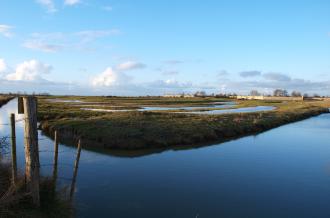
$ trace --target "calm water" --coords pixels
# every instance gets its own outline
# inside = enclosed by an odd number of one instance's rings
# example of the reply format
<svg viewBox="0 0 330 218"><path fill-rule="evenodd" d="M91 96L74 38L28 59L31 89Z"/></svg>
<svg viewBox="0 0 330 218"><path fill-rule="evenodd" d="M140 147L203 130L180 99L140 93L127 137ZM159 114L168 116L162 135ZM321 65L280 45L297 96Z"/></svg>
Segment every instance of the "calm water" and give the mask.
<svg viewBox="0 0 330 218"><path fill-rule="evenodd" d="M330 113L313 118L281 127L255 136L247 137L217 145L196 149L177 151L166 151L133 158L118 157L108 154L104 154L83 150L78 175L75 203L78 217L148 217L180 218L211 217L223 217L227 218L244 217L259 217L263 218L294 217L300 218L307 217L330 217L329 203L330 199ZM64 185L68 183L67 179L72 176L72 167L75 154L75 149L61 144L59 158L60 185ZM41 160L43 175L49 175L51 170L52 154L46 150L52 150L53 143L50 139L40 140ZM6 123L9 117L8 113L16 110L16 101L12 102L0 109L0 123ZM23 166L23 148L22 139L18 140L20 165ZM0 126L1 135L8 134L8 126ZM22 123L17 128L17 135L22 137ZM46 138L40 134L41 139Z"/></svg>
<svg viewBox="0 0 330 218"><path fill-rule="evenodd" d="M162 111L179 110L183 110L180 112L173 112L176 113L199 114L212 115L224 114L233 113L245 113L258 112L275 110L276 108L277 107L269 106L259 106L251 107L235 108L231 108L237 105L233 102L222 102L222 104L217 104L206 106L177 107L144 107L140 109L129 109L117 110L111 109L89 108L81 108L81 110L93 111L106 112L118 112L139 111ZM210 110L212 109L224 109L222 110ZM98 104L93 106L98 107ZM198 111L199 110L207 110L205 111ZM193 111L193 110L197 110L197 111Z"/></svg>
<svg viewBox="0 0 330 218"><path fill-rule="evenodd" d="M187 112L188 113L193 114L197 114L214 115L222 114L235 113L245 113L258 112L275 110L276 108L277 107L269 106L256 106L254 107L248 107L238 108L219 110L201 111L191 112ZM182 112L185 113L187 113L186 112Z"/></svg>
<svg viewBox="0 0 330 218"><path fill-rule="evenodd" d="M219 108L217 109L230 108L238 105L234 102L225 101L221 102L214 102L204 106L200 106L178 107L160 107L148 106L144 106L139 109L119 109L115 110L111 109L89 108L85 108L88 106L89 107L101 107L108 106L120 108L125 106L120 106L105 104L100 103L102 102L89 102L77 100L73 100L53 99L47 99L48 101L58 103L58 102L63 103L71 104L72 106L81 107L82 107L81 110L95 111L106 112L117 112L138 111L159 111L180 110L189 110L187 111L194 110L212 109ZM80 103L85 103L83 104L78 104Z"/></svg>

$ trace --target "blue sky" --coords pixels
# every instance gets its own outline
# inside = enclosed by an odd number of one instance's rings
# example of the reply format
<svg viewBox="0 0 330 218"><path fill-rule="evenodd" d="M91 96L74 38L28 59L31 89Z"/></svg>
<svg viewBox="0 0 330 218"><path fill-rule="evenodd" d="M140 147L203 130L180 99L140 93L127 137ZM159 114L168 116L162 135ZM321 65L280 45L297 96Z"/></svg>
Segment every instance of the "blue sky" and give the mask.
<svg viewBox="0 0 330 218"><path fill-rule="evenodd" d="M176 0L106 0L2 0L0 10L0 92L15 91L39 92L44 91L56 94L117 95L158 95L166 93L191 92L202 90L209 92L227 92L248 93L252 88L264 93L268 93L277 88L330 95L330 1L326 0L249 0L206 0L202 1Z"/></svg>

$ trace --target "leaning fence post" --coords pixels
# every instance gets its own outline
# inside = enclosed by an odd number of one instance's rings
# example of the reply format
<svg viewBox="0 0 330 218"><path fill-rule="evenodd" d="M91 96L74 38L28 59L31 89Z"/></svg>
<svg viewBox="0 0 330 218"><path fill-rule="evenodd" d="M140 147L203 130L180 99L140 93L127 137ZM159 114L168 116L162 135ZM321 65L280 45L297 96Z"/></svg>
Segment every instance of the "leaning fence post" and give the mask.
<svg viewBox="0 0 330 218"><path fill-rule="evenodd" d="M11 126L11 147L12 165L12 184L15 186L17 182L17 164L16 147L16 137L15 120L15 114L11 114L10 118Z"/></svg>
<svg viewBox="0 0 330 218"><path fill-rule="evenodd" d="M77 154L74 167L74 171L71 187L70 196L70 200L74 199L73 198L74 193L75 189L76 178L77 176L79 163L81 150L81 140L79 139L78 143Z"/></svg>
<svg viewBox="0 0 330 218"><path fill-rule="evenodd" d="M39 175L40 168L39 155L38 141L37 122L37 98L29 96L23 98L24 109L25 121L24 131L25 151L25 163L26 167L25 172L26 178L27 188L31 195L32 199L34 205L38 207L40 206L40 189L39 185L40 180Z"/></svg>

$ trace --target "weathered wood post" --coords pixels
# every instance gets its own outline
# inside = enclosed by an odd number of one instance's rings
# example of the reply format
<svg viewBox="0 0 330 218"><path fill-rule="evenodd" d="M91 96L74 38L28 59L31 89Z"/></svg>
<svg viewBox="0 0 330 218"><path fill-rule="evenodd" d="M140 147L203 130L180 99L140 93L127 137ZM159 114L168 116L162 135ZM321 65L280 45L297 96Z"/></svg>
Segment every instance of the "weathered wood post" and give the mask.
<svg viewBox="0 0 330 218"><path fill-rule="evenodd" d="M24 108L23 97L18 97L18 114L24 114Z"/></svg>
<svg viewBox="0 0 330 218"><path fill-rule="evenodd" d="M79 163L81 150L81 140L79 139L78 143L77 154L74 167L74 172L72 181L71 185L70 198L71 202L73 199L74 192L75 190L76 178L77 176Z"/></svg>
<svg viewBox="0 0 330 218"><path fill-rule="evenodd" d="M11 147L12 165L12 184L15 186L17 182L17 164L16 147L16 136L15 119L15 114L11 114L10 118L11 126Z"/></svg>
<svg viewBox="0 0 330 218"><path fill-rule="evenodd" d="M38 140L37 123L37 99L34 97L28 96L30 97L23 97L24 112L25 118L24 134L25 148L25 163L26 167L25 172L27 188L31 195L34 205L38 207L40 206L39 179L40 181L39 174L40 169L39 156Z"/></svg>
<svg viewBox="0 0 330 218"><path fill-rule="evenodd" d="M54 191L56 190L56 186L58 170L58 150L59 142L58 133L56 130L54 133L54 158L53 175Z"/></svg>

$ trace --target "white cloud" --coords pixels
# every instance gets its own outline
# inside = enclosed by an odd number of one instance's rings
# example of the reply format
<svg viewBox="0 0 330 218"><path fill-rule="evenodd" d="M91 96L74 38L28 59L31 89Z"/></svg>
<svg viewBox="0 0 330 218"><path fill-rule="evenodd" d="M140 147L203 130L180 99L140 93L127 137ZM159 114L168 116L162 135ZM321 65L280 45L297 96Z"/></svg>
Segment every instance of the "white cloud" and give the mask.
<svg viewBox="0 0 330 218"><path fill-rule="evenodd" d="M14 35L13 34L11 30L13 29L13 27L8 25L0 24L0 35L3 35L5 37L10 38Z"/></svg>
<svg viewBox="0 0 330 218"><path fill-rule="evenodd" d="M146 65L142 63L133 61L126 61L113 67L109 67L103 72L92 79L92 85L95 87L103 87L118 86L122 86L130 84L132 77L129 76L124 72L137 69L141 69L146 67Z"/></svg>
<svg viewBox="0 0 330 218"><path fill-rule="evenodd" d="M15 72L7 75L5 78L8 80L13 81L40 81L44 80L41 75L47 74L51 72L52 68L51 66L43 63L36 60L28 60L30 61L25 61L17 66Z"/></svg>
<svg viewBox="0 0 330 218"><path fill-rule="evenodd" d="M56 8L53 0L37 0L35 1L41 5L46 8L49 13L53 13L57 11L57 9Z"/></svg>
<svg viewBox="0 0 330 218"><path fill-rule="evenodd" d="M110 67L108 67L105 71L95 77L92 81L92 85L96 87L104 86L107 87L112 86L125 85L130 82L132 78L124 73L125 72L121 72L117 71Z"/></svg>
<svg viewBox="0 0 330 218"><path fill-rule="evenodd" d="M128 61L117 65L116 68L116 70L121 71L126 71L138 69L142 69L146 67L146 65L142 63L133 61Z"/></svg>
<svg viewBox="0 0 330 218"><path fill-rule="evenodd" d="M237 93L246 94L253 90L258 90L263 93L270 94L277 88L286 89L290 92L296 90L305 93L326 95L330 95L330 81L312 81L290 77L281 73L264 73L260 79L256 81L237 79L238 80L224 79L220 77L218 81L212 81L209 83L181 81L171 79L165 80L157 80L146 82L134 82L134 77L128 74L128 71L145 67L143 63L131 61L124 62L113 67L108 67L101 73L93 78L90 82L93 88L74 83L74 85L67 83L57 83L51 82L45 79L46 75L51 72L52 67L37 60L29 60L19 64L14 69L7 65L4 59L0 59L0 86L3 92L8 91L48 92L56 94L82 94L93 95L97 94L108 95L130 95L134 96L141 95L161 95L167 93L193 93L197 91L204 90L208 93L217 93L221 92L230 93L236 92ZM220 76L225 76L227 71L220 71Z"/></svg>
<svg viewBox="0 0 330 218"><path fill-rule="evenodd" d="M64 4L66 5L70 5L70 6L78 4L82 1L78 0L64 0Z"/></svg>

